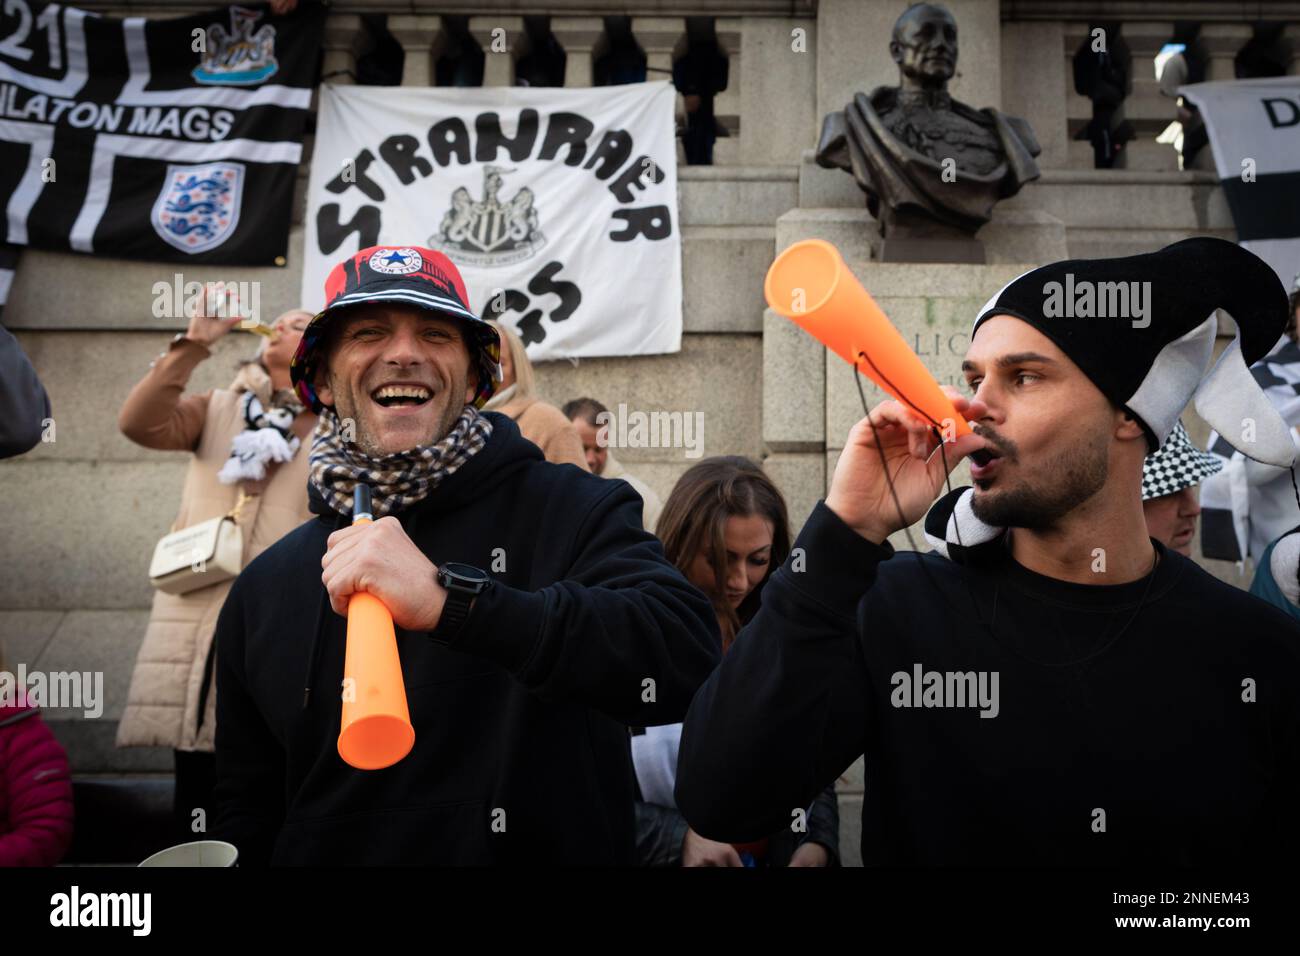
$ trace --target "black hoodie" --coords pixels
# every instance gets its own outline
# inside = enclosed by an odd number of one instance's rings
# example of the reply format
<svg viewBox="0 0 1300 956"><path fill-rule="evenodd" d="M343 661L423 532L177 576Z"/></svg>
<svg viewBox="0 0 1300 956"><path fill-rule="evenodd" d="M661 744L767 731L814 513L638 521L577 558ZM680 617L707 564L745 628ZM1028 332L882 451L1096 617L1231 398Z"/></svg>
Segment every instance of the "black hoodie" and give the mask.
<svg viewBox="0 0 1300 956"><path fill-rule="evenodd" d="M712 606L665 558L657 539L640 528L641 499L624 481L600 479L571 465L549 464L508 417L488 412L494 428L487 446L419 503L395 516L429 560L466 562L489 573L495 584L477 600L452 649L400 628L396 632L416 744L407 758L384 770L360 772L337 755L347 621L329 606L320 563L329 533L351 522L310 489L313 518L268 549L244 570L230 592L217 624L217 790L213 836L238 846L241 865L356 864L632 863L634 782L626 727L680 722L693 694L720 658L720 639Z"/></svg>

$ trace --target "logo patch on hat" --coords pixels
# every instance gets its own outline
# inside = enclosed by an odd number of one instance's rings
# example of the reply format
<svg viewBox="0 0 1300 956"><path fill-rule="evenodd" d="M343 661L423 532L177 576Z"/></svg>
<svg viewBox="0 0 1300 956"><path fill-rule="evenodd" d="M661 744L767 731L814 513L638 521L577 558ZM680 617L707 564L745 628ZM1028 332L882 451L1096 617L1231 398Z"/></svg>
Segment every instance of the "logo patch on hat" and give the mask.
<svg viewBox="0 0 1300 956"><path fill-rule="evenodd" d="M412 248L405 247L393 249L381 249L372 254L368 262L368 266L372 271L387 275L405 275L418 271L424 263L419 252Z"/></svg>

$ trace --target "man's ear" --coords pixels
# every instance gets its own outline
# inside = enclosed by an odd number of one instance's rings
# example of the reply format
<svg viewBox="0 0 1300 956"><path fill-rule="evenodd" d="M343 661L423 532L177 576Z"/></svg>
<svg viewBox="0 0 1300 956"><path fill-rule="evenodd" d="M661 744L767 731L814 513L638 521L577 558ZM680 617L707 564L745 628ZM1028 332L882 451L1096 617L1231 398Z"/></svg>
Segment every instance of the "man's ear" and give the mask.
<svg viewBox="0 0 1300 956"><path fill-rule="evenodd" d="M1120 418L1115 435L1121 440L1141 440L1145 443L1147 438L1145 429L1135 416L1126 409L1120 409Z"/></svg>
<svg viewBox="0 0 1300 956"><path fill-rule="evenodd" d="M329 379L328 370L324 368L318 368L313 377L313 385L319 400L323 405L334 406L332 391L329 385Z"/></svg>
<svg viewBox="0 0 1300 956"><path fill-rule="evenodd" d="M889 51L891 57L895 63L901 63L903 56L903 49L901 44L896 40L892 40L889 44Z"/></svg>

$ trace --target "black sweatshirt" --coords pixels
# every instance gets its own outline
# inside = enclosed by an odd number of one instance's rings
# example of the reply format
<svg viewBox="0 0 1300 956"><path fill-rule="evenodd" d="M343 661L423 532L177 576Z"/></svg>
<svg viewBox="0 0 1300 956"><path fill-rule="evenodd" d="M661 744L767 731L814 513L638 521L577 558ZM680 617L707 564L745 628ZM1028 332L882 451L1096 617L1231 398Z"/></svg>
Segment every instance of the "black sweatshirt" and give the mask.
<svg viewBox="0 0 1300 956"><path fill-rule="evenodd" d="M865 752L862 854L866 864L1196 864L1289 859L1300 850L1300 627L1281 611L1210 576L1192 562L1160 545L1155 576L1112 587L1075 584L1044 577L1016 564L1004 548L982 566L959 565L936 555L899 554L863 539L819 502L786 563L768 582L761 609L696 696L685 721L675 799L694 830L711 839L738 843L771 832Z"/></svg>
<svg viewBox="0 0 1300 956"><path fill-rule="evenodd" d="M494 429L487 446L423 500L397 516L409 536L434 563L457 560L487 571L495 583L476 603L452 649L398 628L397 639L416 742L409 756L378 772L352 769L337 754L347 620L330 609L319 565L330 532L350 522L312 494L314 518L276 543L247 567L234 584L217 624L217 807L213 836L238 845L241 864L347 864L632 863L634 783L626 725L646 726L681 721L692 695L720 657L720 638L712 606L664 557L657 539L640 529L641 499L628 485L548 462L507 417L489 412Z"/></svg>

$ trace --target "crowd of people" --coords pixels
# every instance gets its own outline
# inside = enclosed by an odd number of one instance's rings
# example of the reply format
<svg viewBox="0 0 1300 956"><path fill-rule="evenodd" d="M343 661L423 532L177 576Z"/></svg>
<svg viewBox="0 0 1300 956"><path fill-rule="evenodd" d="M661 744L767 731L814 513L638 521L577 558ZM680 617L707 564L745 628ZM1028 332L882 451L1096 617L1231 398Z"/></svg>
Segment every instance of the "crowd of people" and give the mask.
<svg viewBox="0 0 1300 956"><path fill-rule="evenodd" d="M589 395L547 404L520 339L507 325L477 317L454 264L425 248L418 271L398 276L370 269L371 248L336 266L323 312L286 311L226 388L190 392L190 376L241 319L206 300L123 400L119 429L143 448L191 452L172 532L229 516L239 530L239 575L156 592L118 729L118 746L165 746L175 753L175 842L214 837L236 845L241 865L536 862L662 866L837 866L841 855L836 780L865 754L862 856L869 862L1236 862L1297 848L1293 804L1300 791L1300 508L1269 529L1250 595L1216 581L1191 562L1201 483L1225 465L1192 443L1179 417L1211 371L1177 378L1163 359L1186 338L1185 318L1227 308L1259 357L1295 340L1300 291L1282 312L1278 280L1249 253L1217 240L1189 240L1137 263L1154 282L1200 270L1222 280L1161 287L1167 311L1140 349L1105 340L1083 347L1034 308L1034 291L1060 262L1007 285L979 317L964 367L971 393L951 397L975 430L940 455L930 427L895 400L871 408L850 434L826 496L800 531L761 464L743 457L707 457L684 472L663 501L615 458L606 436L607 406ZM377 596L393 614L416 744L405 760L378 772L350 768L337 753L347 607L361 590ZM68 850L73 822L68 760L32 705L0 706L0 865L54 865ZM0 329L0 452L19 455L35 445L50 402L14 338ZM994 675L993 696L975 721L957 704L899 692L911 669ZM888 539L923 518L932 553L896 557ZM975 488L940 496L949 469L969 456ZM352 525L354 490L369 487L375 522ZM1260 685L1258 711L1233 706L1245 680ZM1105 279L1108 259L1085 264Z"/></svg>

